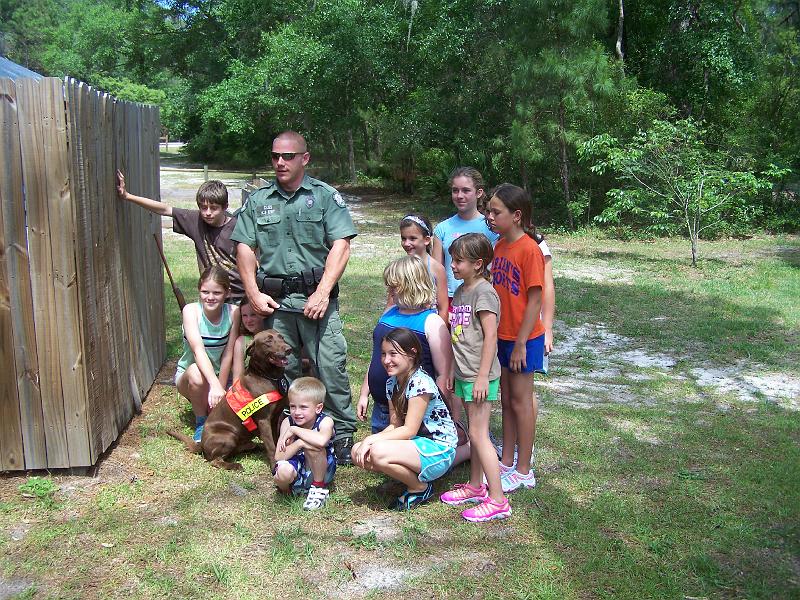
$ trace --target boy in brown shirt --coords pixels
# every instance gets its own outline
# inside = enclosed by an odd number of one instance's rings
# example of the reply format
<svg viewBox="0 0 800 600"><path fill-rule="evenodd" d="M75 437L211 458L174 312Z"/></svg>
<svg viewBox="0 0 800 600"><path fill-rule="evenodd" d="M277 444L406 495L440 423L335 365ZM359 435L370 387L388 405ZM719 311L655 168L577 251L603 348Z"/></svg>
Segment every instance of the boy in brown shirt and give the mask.
<svg viewBox="0 0 800 600"><path fill-rule="evenodd" d="M117 191L120 198L134 203L156 214L171 217L173 221L173 231L188 237L194 242L200 272L214 264L218 265L226 271L231 281L231 302L239 304L245 294L236 263L236 243L230 240L236 224L236 217L227 214L228 200L228 192L226 187L221 181L213 180L205 182L198 188L196 199L198 210L174 208L163 202L127 193L123 172L116 170Z"/></svg>

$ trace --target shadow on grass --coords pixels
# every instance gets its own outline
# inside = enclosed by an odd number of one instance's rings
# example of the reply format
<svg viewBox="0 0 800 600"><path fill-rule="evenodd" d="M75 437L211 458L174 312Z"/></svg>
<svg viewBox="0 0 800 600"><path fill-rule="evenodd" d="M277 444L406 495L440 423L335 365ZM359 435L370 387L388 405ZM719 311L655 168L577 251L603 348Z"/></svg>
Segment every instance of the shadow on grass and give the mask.
<svg viewBox="0 0 800 600"><path fill-rule="evenodd" d="M685 257L657 257L645 255L635 248L628 251L587 250L579 249L569 251L570 257L584 258L611 261L618 261L632 263L632 265L643 264L651 265L669 270L688 267L691 260L690 253ZM701 257L697 259L700 267L707 264L718 266L732 266L731 262L712 257Z"/></svg>
<svg viewBox="0 0 800 600"><path fill-rule="evenodd" d="M777 249L777 254L785 264L794 269L800 269L800 247L796 246L782 246Z"/></svg>
<svg viewBox="0 0 800 600"><path fill-rule="evenodd" d="M678 357L687 353L692 358L724 362L734 361L739 359L756 360L772 367L797 369L798 331L786 325L784 313L770 307L749 304L716 294L667 290L655 283L604 283L557 277L556 282L559 315L571 326L583 324L573 315L590 315L593 322L602 322L615 332L643 343L649 348L662 350Z"/></svg>
<svg viewBox="0 0 800 600"><path fill-rule="evenodd" d="M536 532L564 559L572 583L592 594L624 598L703 596L713 592L731 597L788 597L800 592L795 563L800 547L798 532L798 448L794 442L800 422L797 415L776 407L765 407L754 415L736 411L725 413L697 405L677 415L632 409L577 410L562 408L551 429L541 430L554 461L540 470L539 487L513 496L514 518L532 522ZM656 444L640 441L631 432L608 430L607 416L645 422L669 421L670 441ZM532 551L523 547L511 560L521 563L530 558Z"/></svg>

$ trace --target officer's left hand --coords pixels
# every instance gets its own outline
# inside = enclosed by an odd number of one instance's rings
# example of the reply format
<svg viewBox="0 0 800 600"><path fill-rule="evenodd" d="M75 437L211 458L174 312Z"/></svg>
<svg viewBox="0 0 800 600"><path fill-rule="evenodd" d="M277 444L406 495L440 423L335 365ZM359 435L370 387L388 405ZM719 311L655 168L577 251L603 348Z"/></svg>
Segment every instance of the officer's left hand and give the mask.
<svg viewBox="0 0 800 600"><path fill-rule="evenodd" d="M326 313L329 303L329 296L318 289L318 290L309 296L304 307L304 315L311 319L321 319Z"/></svg>

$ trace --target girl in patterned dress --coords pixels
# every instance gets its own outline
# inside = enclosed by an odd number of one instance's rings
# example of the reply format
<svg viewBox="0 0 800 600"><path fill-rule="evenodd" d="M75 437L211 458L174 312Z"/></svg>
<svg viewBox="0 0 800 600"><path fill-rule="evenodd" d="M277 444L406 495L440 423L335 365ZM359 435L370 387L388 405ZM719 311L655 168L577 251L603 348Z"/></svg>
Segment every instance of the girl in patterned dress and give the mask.
<svg viewBox="0 0 800 600"><path fill-rule="evenodd" d="M408 488L388 506L395 510L410 510L430 500L433 492L432 481L442 476L453 464L458 437L448 409L433 379L420 367L421 345L415 333L405 328L398 328L386 333L381 342L381 358L389 378L386 385L387 395L390 399L390 425L381 432L371 435L355 445L352 451L353 463L365 469L383 473L405 484Z"/></svg>

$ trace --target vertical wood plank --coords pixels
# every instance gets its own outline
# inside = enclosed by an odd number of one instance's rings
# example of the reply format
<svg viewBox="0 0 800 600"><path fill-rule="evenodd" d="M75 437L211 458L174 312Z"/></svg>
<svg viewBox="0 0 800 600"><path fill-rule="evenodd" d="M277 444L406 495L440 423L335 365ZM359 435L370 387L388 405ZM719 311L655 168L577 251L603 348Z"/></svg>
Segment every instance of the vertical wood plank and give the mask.
<svg viewBox="0 0 800 600"><path fill-rule="evenodd" d="M20 132L26 204L35 330L39 361L39 379L47 456L47 467L52 468L69 467L58 342L61 328L55 313L54 272L52 258L54 252L62 252L62 239L53 235L62 231L51 229L48 201L51 174L46 145L45 131L49 130L55 121L48 109L53 108L45 103L46 81L25 80L20 97L23 101L25 125Z"/></svg>
<svg viewBox="0 0 800 600"><path fill-rule="evenodd" d="M35 322L35 290L31 275L34 270L30 247L28 243L30 213L28 204L31 191L27 186L29 179L35 188L37 181L30 154L26 158L24 148L33 122L32 113L37 109L28 102L30 81L16 84L17 94L17 115L20 133L20 152L22 164L23 192L20 196L18 205L13 207L8 215L12 228L9 239L16 251L14 255L14 274L19 278L18 297L22 320L19 336L15 335L15 354L17 358L18 387L25 463L27 469L47 468L46 436L42 414L42 403L40 387L40 373Z"/></svg>
<svg viewBox="0 0 800 600"><path fill-rule="evenodd" d="M93 217L90 203L86 168L87 156L87 139L86 122L89 118L88 90L86 85L70 78L66 84L68 106L70 154L71 162L70 173L73 209L75 217L79 307L81 312L82 346L87 386L87 394L85 399L89 440L90 460L93 464L104 449L97 421L97 400L102 394L99 366L98 343L100 329L97 319L97 307L92 291L98 287L92 260L93 250Z"/></svg>
<svg viewBox="0 0 800 600"><path fill-rule="evenodd" d="M86 390L85 373L81 348L81 319L78 304L74 214L72 209L68 157L64 85L61 79L49 78L44 80L41 91L47 108L46 113L52 117L52 123L44 132L44 149L48 175L48 191L47 195L51 237L59 243L53 247L54 303L52 307L58 327L58 348L64 409L64 419L68 453L68 466L91 466L86 416Z"/></svg>
<svg viewBox="0 0 800 600"><path fill-rule="evenodd" d="M155 378L166 357L165 303L164 288L164 275L157 249L150 247L150 273L154 270L161 276L151 280L150 288L152 297L151 306L156 306L160 308L156 313L155 310L150 334L151 346L150 352L157 358L154 368L153 377ZM150 151L153 157L150 169L149 180L152 186L153 197L161 198L160 189L160 148L159 143L161 128L159 108L153 104L150 108L149 118L150 122ZM158 235L162 234L161 221L159 218L155 224Z"/></svg>
<svg viewBox="0 0 800 600"><path fill-rule="evenodd" d="M112 275L109 270L108 254L114 250L107 245L108 228L105 204L99 201L101 194L100 180L102 176L100 164L101 152L102 103L96 90L89 87L86 91L87 108L82 117L84 128L84 147L86 160L85 169L88 186L87 199L92 220L92 261L95 278L95 284L92 289L100 331L95 342L98 348L96 369L100 383L100 396L92 399L91 409L95 423L99 430L100 445L104 450L116 439L118 432L116 425L116 399L121 390L114 388L113 381L116 375L111 371L119 368L112 350L113 344L112 318L113 310L110 300L110 283Z"/></svg>
<svg viewBox="0 0 800 600"><path fill-rule="evenodd" d="M100 95L101 124L98 149L101 153L98 157L99 189L98 201L104 208L106 232L105 244L108 249L107 258L107 268L109 275L109 303L112 316L110 324L112 363L117 365L112 372L111 384L117 391L114 402L115 406L115 423L114 439L130 421L133 414L133 405L130 393L130 374L132 366L132 358L127 341L127 326L126 303L123 291L121 253L126 240L117 227L116 212L116 200L113 188L113 163L111 159L113 155L113 98L107 94Z"/></svg>
<svg viewBox="0 0 800 600"><path fill-rule="evenodd" d="M15 207L23 207L21 183L22 175L16 95L16 88L12 80L0 78L0 368L4 374L0 379L0 470L17 470L25 468L20 409L20 395L16 384L20 377L15 354L19 333L15 336L14 327L25 320L20 314L20 285L18 258L21 249L14 247L13 241L19 234L11 233L19 216L14 217ZM24 377L24 362L21 366Z"/></svg>
<svg viewBox="0 0 800 600"><path fill-rule="evenodd" d="M115 215L119 241L121 269L121 290L124 306L125 327L127 335L127 349L131 363L129 371L129 384L135 410L141 410L142 398L143 375L138 368L142 346L136 331L136 319L135 308L138 291L131 280L131 276L134 270L132 255L135 250L130 233L131 223L131 204L115 198ZM127 175L124 150L125 138L123 102L116 101L111 105L113 134L112 147L113 165Z"/></svg>

